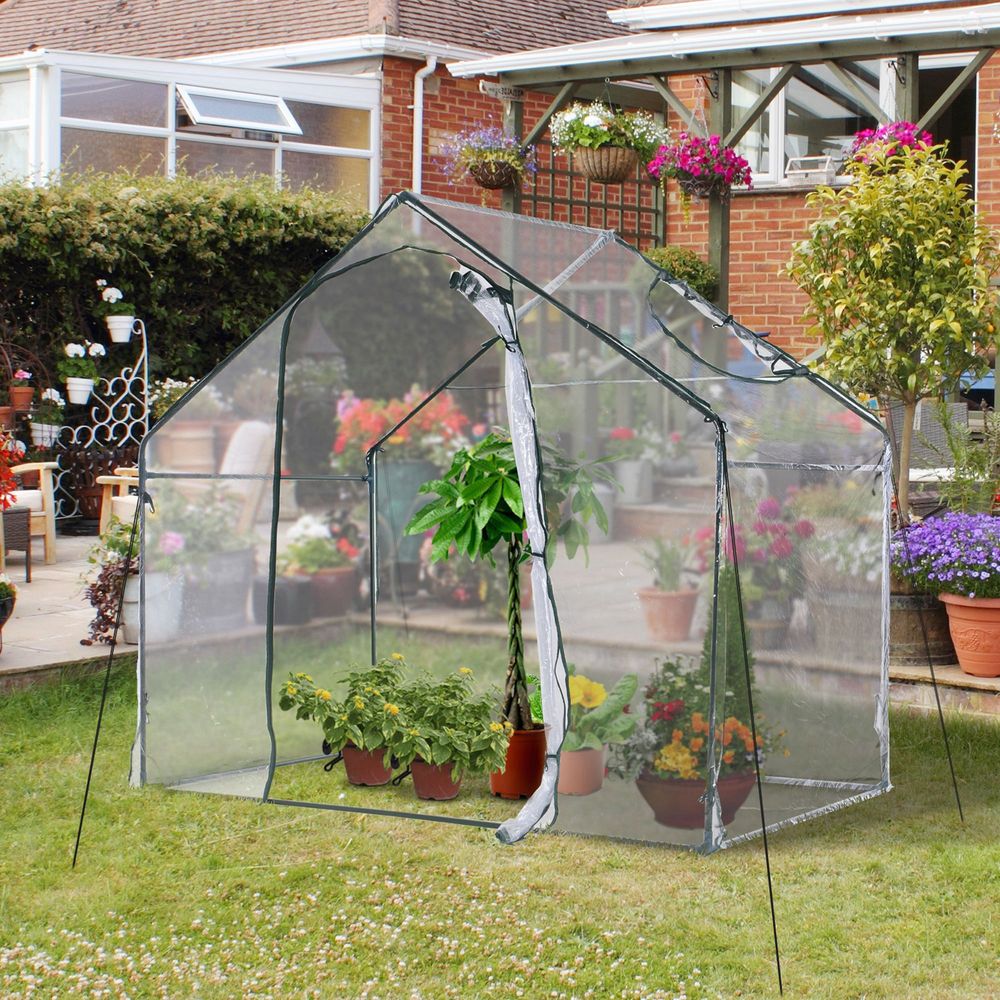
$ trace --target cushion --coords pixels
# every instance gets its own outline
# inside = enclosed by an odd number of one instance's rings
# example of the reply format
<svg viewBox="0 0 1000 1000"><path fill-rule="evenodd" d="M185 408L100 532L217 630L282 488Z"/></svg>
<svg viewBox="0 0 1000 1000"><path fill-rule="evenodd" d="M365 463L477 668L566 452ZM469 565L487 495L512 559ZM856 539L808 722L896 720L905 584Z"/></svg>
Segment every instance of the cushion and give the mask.
<svg viewBox="0 0 1000 1000"><path fill-rule="evenodd" d="M15 505L26 506L31 510L37 512L43 512L43 495L41 489L21 489L16 491L12 494Z"/></svg>

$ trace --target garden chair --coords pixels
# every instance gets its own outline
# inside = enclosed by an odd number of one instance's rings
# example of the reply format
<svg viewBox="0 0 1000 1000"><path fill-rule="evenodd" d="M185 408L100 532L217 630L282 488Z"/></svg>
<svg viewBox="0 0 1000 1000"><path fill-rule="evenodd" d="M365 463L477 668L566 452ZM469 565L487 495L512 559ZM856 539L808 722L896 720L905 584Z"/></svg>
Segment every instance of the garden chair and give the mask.
<svg viewBox="0 0 1000 1000"><path fill-rule="evenodd" d="M0 518L0 572L6 572L6 557L12 551L23 551L25 555L25 582L31 583L31 551L30 510L25 506L14 506L5 510Z"/></svg>
<svg viewBox="0 0 1000 1000"><path fill-rule="evenodd" d="M15 505L28 507L30 511L30 533L31 537L42 536L44 544L44 564L51 564L56 561L55 544L55 508L53 474L58 467L57 462L31 462L11 466L11 471L15 477L34 472L38 474L39 484L38 488L18 489L13 493L13 501Z"/></svg>
<svg viewBox="0 0 1000 1000"><path fill-rule="evenodd" d="M119 467L114 469L113 475L104 475L96 478L96 483L102 487L99 527L100 535L105 532L112 517L116 517L126 524L131 524L134 517L137 500L137 495L131 492L132 488L138 489L138 469L133 467Z"/></svg>

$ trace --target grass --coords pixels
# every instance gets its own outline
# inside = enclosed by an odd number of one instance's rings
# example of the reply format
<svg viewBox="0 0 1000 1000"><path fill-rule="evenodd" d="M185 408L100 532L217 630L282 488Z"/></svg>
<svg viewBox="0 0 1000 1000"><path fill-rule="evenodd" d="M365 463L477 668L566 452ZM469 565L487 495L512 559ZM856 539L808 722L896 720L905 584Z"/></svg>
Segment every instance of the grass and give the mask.
<svg viewBox="0 0 1000 1000"><path fill-rule="evenodd" d="M488 831L261 805L248 801L127 787L128 752L134 725L134 675L126 662L115 670L78 868L70 862L100 691L100 678L85 677L0 697L0 996L231 997L417 998L546 997L566 998L769 997L777 995L760 841L705 858L679 851L554 835L533 836L517 847L501 847ZM996 900L1000 892L1000 789L995 780L1000 728L956 717L950 730L966 811L965 828L958 821L935 721L896 713L893 718L894 793L779 833L771 841L787 997L984 999L999 996Z"/></svg>

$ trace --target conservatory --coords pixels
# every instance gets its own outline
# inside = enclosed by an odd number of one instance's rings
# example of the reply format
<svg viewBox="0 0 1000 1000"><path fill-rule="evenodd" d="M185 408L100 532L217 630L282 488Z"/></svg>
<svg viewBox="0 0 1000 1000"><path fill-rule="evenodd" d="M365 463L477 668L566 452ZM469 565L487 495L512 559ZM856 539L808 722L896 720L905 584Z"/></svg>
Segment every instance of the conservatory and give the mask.
<svg viewBox="0 0 1000 1000"><path fill-rule="evenodd" d="M887 668L887 443L879 424L863 407L702 299L610 233L401 194L383 202L369 226L238 350L177 404L144 441L140 474L153 506L144 510L138 728L131 780L290 805L397 815L493 828L506 843L541 828L711 850L888 791ZM438 792L417 788L418 767L436 765L453 782ZM534 778L513 790L504 784L530 743Z"/></svg>
<svg viewBox="0 0 1000 1000"><path fill-rule="evenodd" d="M143 173L211 172L271 176L280 184L295 187L305 183L340 193L359 210L373 210L378 201L379 81L364 76L211 66L182 61L40 50L0 59L0 179L17 178L40 184L61 172L132 170Z"/></svg>

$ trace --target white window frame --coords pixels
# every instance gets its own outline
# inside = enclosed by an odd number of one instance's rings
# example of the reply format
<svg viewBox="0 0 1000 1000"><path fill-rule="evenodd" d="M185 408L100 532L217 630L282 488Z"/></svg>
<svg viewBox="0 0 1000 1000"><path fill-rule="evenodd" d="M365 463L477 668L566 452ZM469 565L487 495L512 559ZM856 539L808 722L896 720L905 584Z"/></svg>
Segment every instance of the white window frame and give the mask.
<svg viewBox="0 0 1000 1000"><path fill-rule="evenodd" d="M259 132L271 132L289 135L303 135L302 130L284 101L281 97L201 87L178 83L175 86L177 96L191 120L195 125L208 125L239 128ZM198 97L204 97L245 102L275 109L284 121L280 125L269 122L254 121L227 116L205 114L198 106Z"/></svg>

